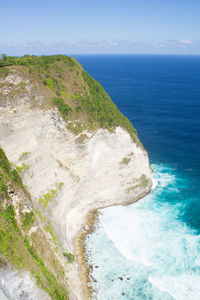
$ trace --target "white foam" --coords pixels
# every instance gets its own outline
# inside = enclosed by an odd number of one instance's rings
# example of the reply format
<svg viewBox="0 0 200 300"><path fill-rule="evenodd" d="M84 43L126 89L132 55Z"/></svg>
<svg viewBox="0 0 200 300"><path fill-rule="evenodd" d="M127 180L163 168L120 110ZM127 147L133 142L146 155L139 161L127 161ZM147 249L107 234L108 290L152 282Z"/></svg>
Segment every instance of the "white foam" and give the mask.
<svg viewBox="0 0 200 300"><path fill-rule="evenodd" d="M160 290L164 291L170 294L174 299L179 300L196 300L200 299L200 280L199 276L195 276L195 275L190 273L186 273L179 276L151 276L149 277L149 281Z"/></svg>
<svg viewBox="0 0 200 300"><path fill-rule="evenodd" d="M168 197L168 193L175 194L177 186L177 179L173 173L173 170L163 166L155 166L156 171L154 177L157 182L157 186L150 194L140 201L129 206L115 207L106 208L100 216L100 226L94 234L89 238L88 242L91 246L91 263L98 263L99 268L94 270L94 275L97 279L100 291L98 295L97 299L105 299L109 289L109 295L113 294L115 298L111 298L107 297L106 299L124 299L115 292L116 287L113 282L113 289L110 285L110 274L119 274L123 272L130 275L132 286L125 286L125 282L117 282L119 291L121 286L130 295L125 299L141 299L136 292L142 290L145 295L156 300L159 299L195 300L200 299L200 237L185 224L179 220L180 207L181 203L174 202L160 201L160 198L164 199ZM181 180L178 184L182 185ZM102 262L102 254L104 258Z"/></svg>
<svg viewBox="0 0 200 300"><path fill-rule="evenodd" d="M153 177L152 184L152 190L154 190L158 185L158 180L157 180L154 178Z"/></svg>

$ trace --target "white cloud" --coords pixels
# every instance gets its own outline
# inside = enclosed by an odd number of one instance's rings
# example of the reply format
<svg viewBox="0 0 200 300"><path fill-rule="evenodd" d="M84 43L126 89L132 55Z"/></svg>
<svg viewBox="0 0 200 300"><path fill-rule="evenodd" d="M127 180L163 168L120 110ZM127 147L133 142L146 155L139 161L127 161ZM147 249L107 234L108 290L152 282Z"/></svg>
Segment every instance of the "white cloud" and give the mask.
<svg viewBox="0 0 200 300"><path fill-rule="evenodd" d="M110 46L118 46L119 44L119 42L118 41L114 41L110 43Z"/></svg>
<svg viewBox="0 0 200 300"><path fill-rule="evenodd" d="M39 41L33 42L29 42L18 44L15 43L5 44L4 45L0 44L0 54L5 53L11 55L36 54L36 55L43 54L54 54L61 53L66 54L91 53L95 54L96 53L144 53L151 54L149 53L174 54L200 54L200 41L192 41L188 39L175 40L153 41L136 41L118 40L116 39L111 41L101 40L92 41L88 40L82 40L72 44L65 41L44 43Z"/></svg>
<svg viewBox="0 0 200 300"><path fill-rule="evenodd" d="M182 39L181 38L180 43L186 45L191 45L192 43L192 41L190 40Z"/></svg>

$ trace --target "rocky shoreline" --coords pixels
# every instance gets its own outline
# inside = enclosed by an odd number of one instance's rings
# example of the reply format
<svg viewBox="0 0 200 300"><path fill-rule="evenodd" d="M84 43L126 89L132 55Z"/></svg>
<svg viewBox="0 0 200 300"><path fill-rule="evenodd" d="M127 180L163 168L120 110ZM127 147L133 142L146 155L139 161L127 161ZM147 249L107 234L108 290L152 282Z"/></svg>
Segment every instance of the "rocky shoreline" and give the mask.
<svg viewBox="0 0 200 300"><path fill-rule="evenodd" d="M99 223L98 219L99 215L99 210L103 209L107 207L120 205L121 206L126 206L134 203L140 200L150 193L152 188L152 184L149 188L149 191L145 192L136 198L132 200L118 204L115 203L107 206L100 207L94 210L89 212L87 216L86 223L83 230L78 236L75 241L76 255L77 260L80 267L80 275L83 287L85 300L86 299L91 299L92 295L93 291L94 292L90 278L90 270L91 266L88 265L87 259L87 255L85 249L85 240L86 236L92 233L95 229L95 224Z"/></svg>

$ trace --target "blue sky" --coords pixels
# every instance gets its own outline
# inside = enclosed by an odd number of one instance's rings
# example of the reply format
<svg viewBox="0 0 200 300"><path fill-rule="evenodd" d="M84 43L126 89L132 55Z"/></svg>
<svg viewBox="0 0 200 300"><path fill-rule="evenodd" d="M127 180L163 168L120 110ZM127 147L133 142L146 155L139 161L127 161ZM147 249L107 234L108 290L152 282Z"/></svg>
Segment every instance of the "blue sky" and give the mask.
<svg viewBox="0 0 200 300"><path fill-rule="evenodd" d="M25 0L0 0L0 27L1 31L0 38L0 53L6 53L10 55L22 55L27 53L34 54L42 54L63 53L68 54L77 53L145 53L178 54L200 54L200 0L83 0L53 0Z"/></svg>

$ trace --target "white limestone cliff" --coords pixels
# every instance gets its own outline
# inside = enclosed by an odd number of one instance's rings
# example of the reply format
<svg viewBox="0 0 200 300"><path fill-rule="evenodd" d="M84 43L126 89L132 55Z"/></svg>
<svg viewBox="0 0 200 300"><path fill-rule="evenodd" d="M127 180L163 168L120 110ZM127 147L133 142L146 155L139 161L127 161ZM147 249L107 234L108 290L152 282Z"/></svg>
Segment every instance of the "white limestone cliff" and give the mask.
<svg viewBox="0 0 200 300"><path fill-rule="evenodd" d="M23 167L21 175L24 183L31 195L34 209L41 215L44 220L48 220L57 239L64 251L76 254L75 243L76 238L84 228L88 212L97 208L128 203L132 202L149 192L151 188L151 180L152 172L147 153L141 146L134 143L128 133L118 126L113 132L103 129L99 129L94 132L86 131L77 136L70 132L56 109L44 110L30 108L28 94L14 103L8 98L0 108L0 145L4 150L10 161L15 165ZM84 299L80 275L80 267L76 262L69 266L69 286L71 299ZM14 85L19 84L20 78L11 77L6 79ZM28 91L31 82L26 81ZM6 98L7 92L4 88L4 93Z"/></svg>

